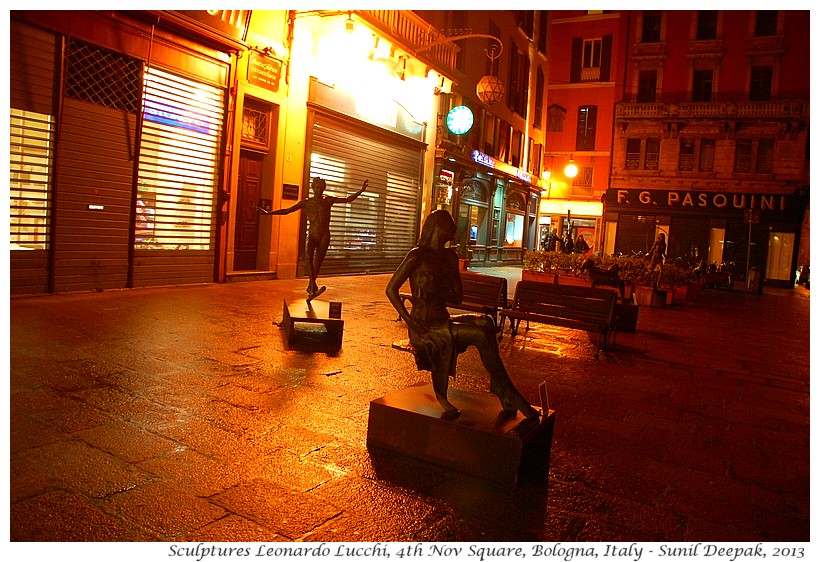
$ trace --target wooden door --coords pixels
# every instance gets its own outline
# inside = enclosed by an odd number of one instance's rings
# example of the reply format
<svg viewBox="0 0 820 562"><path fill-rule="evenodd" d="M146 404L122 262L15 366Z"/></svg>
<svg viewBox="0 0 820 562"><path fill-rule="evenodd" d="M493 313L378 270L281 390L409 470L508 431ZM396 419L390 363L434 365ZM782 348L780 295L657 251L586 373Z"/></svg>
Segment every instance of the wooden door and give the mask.
<svg viewBox="0 0 820 562"><path fill-rule="evenodd" d="M242 151L240 155L235 228L234 255L234 271L256 270L259 230L259 214L256 207L259 203L262 175L263 155L248 151Z"/></svg>

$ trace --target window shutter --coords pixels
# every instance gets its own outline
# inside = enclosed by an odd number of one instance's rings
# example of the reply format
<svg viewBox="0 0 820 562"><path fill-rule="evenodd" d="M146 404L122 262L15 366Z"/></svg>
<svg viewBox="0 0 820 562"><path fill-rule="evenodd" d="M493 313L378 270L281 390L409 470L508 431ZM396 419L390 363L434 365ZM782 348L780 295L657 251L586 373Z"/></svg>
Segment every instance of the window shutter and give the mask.
<svg viewBox="0 0 820 562"><path fill-rule="evenodd" d="M583 38L577 37L572 39L571 59L570 80L571 83L576 83L581 81L581 70L583 47Z"/></svg>
<svg viewBox="0 0 820 562"><path fill-rule="evenodd" d="M612 34L603 35L602 42L601 60L599 81L605 82L610 80L611 59L612 53Z"/></svg>

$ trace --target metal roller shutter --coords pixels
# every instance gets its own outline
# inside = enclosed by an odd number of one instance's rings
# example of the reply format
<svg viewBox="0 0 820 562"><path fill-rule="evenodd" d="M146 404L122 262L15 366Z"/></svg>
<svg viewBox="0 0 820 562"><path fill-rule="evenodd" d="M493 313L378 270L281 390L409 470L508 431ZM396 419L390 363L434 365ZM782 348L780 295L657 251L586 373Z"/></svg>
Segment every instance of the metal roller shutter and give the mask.
<svg viewBox="0 0 820 562"><path fill-rule="evenodd" d="M216 225L215 214L215 199L219 182L221 141L224 115L224 93L221 89L203 84L154 68L146 70L143 109L143 126L140 144L133 281L134 286L205 282L213 282Z"/></svg>
<svg viewBox="0 0 820 562"><path fill-rule="evenodd" d="M632 255L634 253L644 254L649 251L653 244L655 239L655 227L656 221L654 216L640 215L621 213L619 217L614 252L618 254Z"/></svg>
<svg viewBox="0 0 820 562"><path fill-rule="evenodd" d="M64 103L60 117L60 136L54 204L54 291L100 290L127 286L129 248L129 228L132 202L133 164L136 142L136 120L139 96L139 80L142 66L140 61L72 38L67 44L65 63Z"/></svg>
<svg viewBox="0 0 820 562"><path fill-rule="evenodd" d="M331 244L320 274L387 272L394 271L409 249L415 244L418 230L419 193L422 164L422 149L391 142L386 138L363 134L351 125L318 113L314 122L310 163L310 177L323 177L327 183L326 195L346 197L358 190L365 179L369 180L367 191L350 204L333 205L330 224Z"/></svg>
<svg viewBox="0 0 820 562"><path fill-rule="evenodd" d="M684 267L692 267L702 260L708 258L710 235L710 221L706 218L690 218L673 216L671 220L669 237L668 260L676 260Z"/></svg>
<svg viewBox="0 0 820 562"><path fill-rule="evenodd" d="M10 63L9 86L10 108L10 209L9 222L10 242L9 277L11 294L45 293L49 291L49 252L51 244L52 210L51 192L53 179L56 119L55 96L59 46L56 36L12 20L10 26Z"/></svg>

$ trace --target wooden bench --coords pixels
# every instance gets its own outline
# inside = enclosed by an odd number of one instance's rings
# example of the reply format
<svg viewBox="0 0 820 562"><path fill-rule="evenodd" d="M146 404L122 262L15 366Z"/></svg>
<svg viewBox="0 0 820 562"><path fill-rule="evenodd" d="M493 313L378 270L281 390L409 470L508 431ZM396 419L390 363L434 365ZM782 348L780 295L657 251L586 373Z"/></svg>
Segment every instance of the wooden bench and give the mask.
<svg viewBox="0 0 820 562"><path fill-rule="evenodd" d="M507 306L507 282L506 278L483 274L477 272L462 270L460 274L463 291L463 297L461 303L447 303L447 307L489 314L498 326L498 311ZM412 305L412 295L403 291L399 296L405 305L409 301Z"/></svg>
<svg viewBox="0 0 820 562"><path fill-rule="evenodd" d="M568 285L562 285L529 281L519 281L516 287L514 299L511 307L500 310L502 336L506 319L510 319L512 336L516 334L521 320L526 320L528 330L530 321L589 331L599 335L595 353L596 359L601 348L606 350L610 333L614 335L615 330L614 315L617 293L610 290Z"/></svg>

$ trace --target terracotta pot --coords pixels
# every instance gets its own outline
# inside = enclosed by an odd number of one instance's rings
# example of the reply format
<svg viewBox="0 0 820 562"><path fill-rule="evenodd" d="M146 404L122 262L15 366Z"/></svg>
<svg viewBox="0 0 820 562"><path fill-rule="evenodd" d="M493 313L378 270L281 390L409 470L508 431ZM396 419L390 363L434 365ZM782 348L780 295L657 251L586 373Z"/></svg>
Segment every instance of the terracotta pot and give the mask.
<svg viewBox="0 0 820 562"><path fill-rule="evenodd" d="M522 275L521 279L524 281L532 281L546 283L557 283L557 274L550 272L531 271L522 269Z"/></svg>

